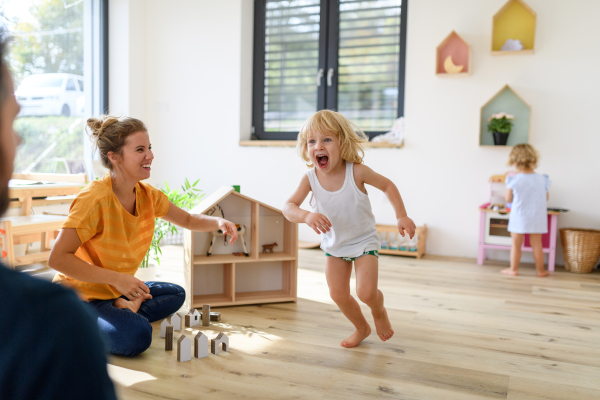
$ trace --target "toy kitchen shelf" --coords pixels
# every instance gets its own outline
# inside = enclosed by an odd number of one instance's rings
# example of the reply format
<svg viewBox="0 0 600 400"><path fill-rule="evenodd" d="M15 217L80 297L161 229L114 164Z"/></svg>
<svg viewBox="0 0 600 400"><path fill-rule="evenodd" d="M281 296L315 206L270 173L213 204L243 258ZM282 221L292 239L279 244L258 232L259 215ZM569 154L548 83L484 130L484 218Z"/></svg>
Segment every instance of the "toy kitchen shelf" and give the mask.
<svg viewBox="0 0 600 400"><path fill-rule="evenodd" d="M510 210L504 208L504 198L506 191L506 180L508 173L503 175L495 175L489 178L490 190L490 201L484 204L479 207L480 217L479 242L477 264L482 266L486 258L486 250L511 250L512 244L511 234L507 231ZM562 213L557 209L547 209L548 221L548 233L542 235L542 242L543 252L549 254L548 263L548 271L554 271L555 267L556 246L557 234L557 226L558 216ZM528 252L532 251L529 241L529 235L525 235L522 251Z"/></svg>
<svg viewBox="0 0 600 400"><path fill-rule="evenodd" d="M196 308L208 303L211 307L297 301L298 226L284 218L281 211L236 192L230 187L222 187L204 200L190 212L198 214L221 216L221 209L226 219L238 225L243 225L247 230L243 238L248 255L246 257L241 235L236 243L225 245L224 236L213 236L211 232L200 232L184 231L184 273L186 296L186 308ZM278 243L271 252L262 253L262 245ZM213 238L214 242L210 255L207 255Z"/></svg>

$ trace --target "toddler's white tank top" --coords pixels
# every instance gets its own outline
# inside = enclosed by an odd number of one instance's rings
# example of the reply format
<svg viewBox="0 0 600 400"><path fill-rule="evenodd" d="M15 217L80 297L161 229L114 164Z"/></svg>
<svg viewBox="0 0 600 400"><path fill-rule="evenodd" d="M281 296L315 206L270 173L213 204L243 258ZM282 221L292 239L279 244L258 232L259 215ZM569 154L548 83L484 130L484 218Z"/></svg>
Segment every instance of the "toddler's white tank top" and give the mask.
<svg viewBox="0 0 600 400"><path fill-rule="evenodd" d="M368 251L380 250L381 244L376 228L376 224L368 195L362 192L356 185L353 173L353 163L346 162L346 170L344 183L340 190L333 192L325 190L321 185L318 179L314 168L307 172L311 187L312 195L310 202L313 212L320 213L326 216L332 224L330 231L322 235L321 248L330 255L338 257L357 257Z"/></svg>

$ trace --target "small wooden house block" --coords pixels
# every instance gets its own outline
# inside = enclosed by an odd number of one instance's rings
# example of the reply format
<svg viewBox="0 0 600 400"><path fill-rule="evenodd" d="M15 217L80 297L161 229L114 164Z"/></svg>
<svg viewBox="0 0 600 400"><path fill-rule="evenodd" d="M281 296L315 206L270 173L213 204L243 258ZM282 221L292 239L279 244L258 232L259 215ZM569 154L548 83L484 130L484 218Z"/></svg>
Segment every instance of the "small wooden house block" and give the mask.
<svg viewBox="0 0 600 400"><path fill-rule="evenodd" d="M173 349L173 338L174 340L173 326L170 325L166 327L165 342L165 351L172 351Z"/></svg>
<svg viewBox="0 0 600 400"><path fill-rule="evenodd" d="M225 351L229 351L229 340L227 336L223 333L219 333L219 334L216 338L211 340L211 352L214 354L218 354L218 347L221 343L222 345L222 350Z"/></svg>
<svg viewBox="0 0 600 400"><path fill-rule="evenodd" d="M203 310L202 315L202 325L205 326L209 326L210 324L210 305L203 305L202 310Z"/></svg>
<svg viewBox="0 0 600 400"><path fill-rule="evenodd" d="M247 304L257 304L296 301L297 297L298 225L285 219L281 211L237 192L231 187L223 187L203 199L201 203L189 212L196 214L223 216L234 224L246 227L244 237L246 245L246 252L240 239L232 245L225 246L223 238L213 241L212 232L194 232L184 229L184 272L186 299L186 308L191 309L200 307L204 304L209 304L213 307ZM261 253L262 244L279 243L274 252ZM240 253L249 255L235 256Z"/></svg>
<svg viewBox="0 0 600 400"><path fill-rule="evenodd" d="M181 317L176 313L172 315L170 323L173 327L174 330L181 330Z"/></svg>
<svg viewBox="0 0 600 400"><path fill-rule="evenodd" d="M194 357L198 358L202 358L208 356L208 338L204 333L200 332L195 336L194 341Z"/></svg>
<svg viewBox="0 0 600 400"><path fill-rule="evenodd" d="M161 329L160 336L161 338L165 338L166 334L166 329L168 326L172 326L167 319L164 319L161 323Z"/></svg>
<svg viewBox="0 0 600 400"><path fill-rule="evenodd" d="M177 343L177 361L182 362L191 360L191 341L185 335L181 335Z"/></svg>
<svg viewBox="0 0 600 400"><path fill-rule="evenodd" d="M186 314L184 317L184 321L185 321L184 323L186 327L191 327L191 316L190 314Z"/></svg>
<svg viewBox="0 0 600 400"><path fill-rule="evenodd" d="M191 325L189 326L194 326L199 324L200 322L200 312L196 309L195 308L192 314L191 312Z"/></svg>

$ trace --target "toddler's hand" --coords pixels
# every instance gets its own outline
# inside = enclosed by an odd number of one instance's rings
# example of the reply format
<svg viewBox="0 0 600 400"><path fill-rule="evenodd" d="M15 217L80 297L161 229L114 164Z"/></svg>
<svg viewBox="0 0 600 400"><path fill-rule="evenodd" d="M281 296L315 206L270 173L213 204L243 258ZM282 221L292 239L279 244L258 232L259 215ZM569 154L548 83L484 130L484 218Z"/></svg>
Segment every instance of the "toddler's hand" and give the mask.
<svg viewBox="0 0 600 400"><path fill-rule="evenodd" d="M329 232L332 225L330 221L323 215L319 213L309 213L305 219L305 223L309 226L318 234Z"/></svg>
<svg viewBox="0 0 600 400"><path fill-rule="evenodd" d="M414 222L407 216L399 218L398 218L397 222L399 231L402 236L404 237L404 231L406 231L411 239L412 239L414 235L416 230L416 226Z"/></svg>

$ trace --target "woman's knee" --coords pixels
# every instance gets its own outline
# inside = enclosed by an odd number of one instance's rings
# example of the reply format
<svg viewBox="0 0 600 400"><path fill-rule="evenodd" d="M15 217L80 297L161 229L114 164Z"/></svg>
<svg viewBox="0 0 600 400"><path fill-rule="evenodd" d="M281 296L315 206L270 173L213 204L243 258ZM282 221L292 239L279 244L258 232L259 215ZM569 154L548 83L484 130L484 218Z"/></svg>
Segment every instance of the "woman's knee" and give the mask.
<svg viewBox="0 0 600 400"><path fill-rule="evenodd" d="M136 314L127 325L122 327L122 329L115 331L111 338L111 353L127 356L134 356L143 352L149 348L152 342L152 328L148 320Z"/></svg>

